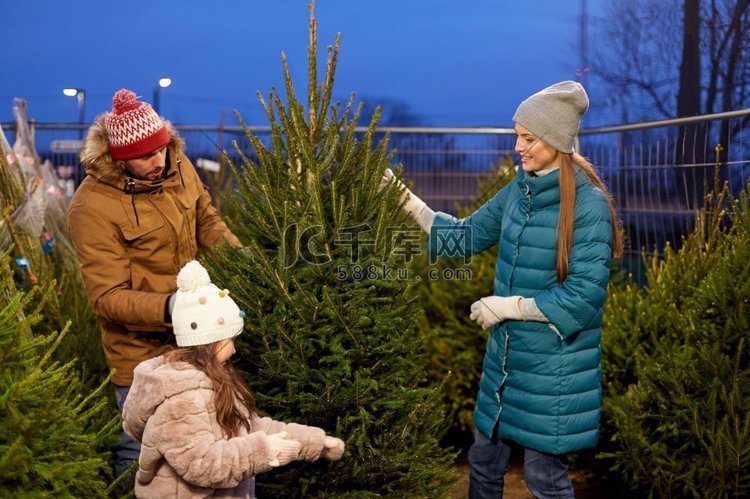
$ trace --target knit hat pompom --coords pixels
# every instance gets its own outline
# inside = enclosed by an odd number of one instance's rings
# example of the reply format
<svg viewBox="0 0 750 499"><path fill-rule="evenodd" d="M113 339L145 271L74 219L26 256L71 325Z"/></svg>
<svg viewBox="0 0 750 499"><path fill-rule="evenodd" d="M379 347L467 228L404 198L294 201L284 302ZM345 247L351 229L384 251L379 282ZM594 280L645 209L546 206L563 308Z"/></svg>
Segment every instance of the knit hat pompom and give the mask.
<svg viewBox="0 0 750 499"><path fill-rule="evenodd" d="M126 161L143 157L167 145L170 139L169 134L161 118L148 103L139 101L135 93L124 88L117 91L112 98L113 110L105 116L105 126L107 131L109 150L113 159Z"/></svg>
<svg viewBox="0 0 750 499"><path fill-rule="evenodd" d="M198 261L193 260L189 262L182 268L177 277L177 286L180 291L187 292L196 290L198 287L207 285L211 283L210 277L207 271Z"/></svg>
<svg viewBox="0 0 750 499"><path fill-rule="evenodd" d="M115 93L112 100L113 108L113 112L120 114L126 111L134 108L137 103L136 93L124 88Z"/></svg>
<svg viewBox="0 0 750 499"><path fill-rule="evenodd" d="M182 347L209 344L226 339L233 338L242 332L244 324L243 318L244 314L230 296L228 290L219 288L211 283L210 277L206 269L197 261L193 260L187 263L179 272L177 278L178 289L175 294L174 305L172 311L172 324L177 346Z"/></svg>

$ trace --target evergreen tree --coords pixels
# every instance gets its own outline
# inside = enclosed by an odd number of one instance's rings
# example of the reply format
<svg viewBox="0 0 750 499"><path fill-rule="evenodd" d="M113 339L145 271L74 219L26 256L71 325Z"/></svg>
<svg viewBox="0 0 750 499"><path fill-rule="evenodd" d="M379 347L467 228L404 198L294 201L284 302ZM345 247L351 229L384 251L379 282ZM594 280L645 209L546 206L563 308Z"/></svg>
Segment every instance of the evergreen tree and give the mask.
<svg viewBox="0 0 750 499"><path fill-rule="evenodd" d="M728 201L725 190L708 197L705 207L699 214L694 231L686 237L679 251L665 249L663 261L653 257L647 273L647 285L643 290L628 281L612 286L604 318L603 337L604 407L605 451L600 456L620 471L631 486L658 497L747 497L750 493L750 353L747 348L750 334L750 193L746 190L739 199Z"/></svg>
<svg viewBox="0 0 750 499"><path fill-rule="evenodd" d="M316 425L347 441L343 459L337 462L298 463L257 479L259 495L273 497L446 497L454 479L453 454L438 444L448 425L440 388L426 385L427 358L417 324L418 306L414 279L403 258L403 245L417 229L406 225L395 183L381 192L378 185L391 160L387 138L374 146L377 113L363 135L355 129L359 112L353 112L353 97L345 107L331 102L339 38L328 52L324 82L317 86L316 25L311 6L307 108L297 99L286 61L282 57L287 103L272 89L269 104L260 99L271 126L270 144L266 145L246 127L246 135L254 150L253 158L245 156L238 177L239 193L230 201L238 222L233 230L247 246L241 251L219 251L216 261L207 262L217 282L229 289L246 314L246 333L238 338L238 366L246 373L261 410L278 419Z"/></svg>
<svg viewBox="0 0 750 499"><path fill-rule="evenodd" d="M59 179L49 161L41 162L33 144L33 136L26 118L26 102L17 98L15 104L17 139L12 148L0 128L0 253L12 247L13 265L16 283L20 289L30 289L36 285L43 288L49 285L53 280L57 282L57 292L47 295L41 314L40 330L61 330L69 320L76 326L54 352L53 357L63 362L76 357L79 361L75 366L93 391L107 375L108 371L101 347L98 323L88 299L67 227L66 216L68 202L63 191L58 187ZM31 293L32 299L38 295Z"/></svg>
<svg viewBox="0 0 750 499"><path fill-rule="evenodd" d="M108 449L114 442L117 419L109 417L108 423L102 426L108 402L102 392L107 382L91 393L74 370L75 359L63 364L51 360L54 351L66 338L70 324L61 332L48 333L38 327L43 318L40 314L46 300L56 291L54 281L43 289L35 288L27 293L16 289L9 252L0 254L0 293L3 303L0 313L0 418L0 497L107 497L107 478L111 473L108 461ZM31 303L37 304L29 310Z"/></svg>

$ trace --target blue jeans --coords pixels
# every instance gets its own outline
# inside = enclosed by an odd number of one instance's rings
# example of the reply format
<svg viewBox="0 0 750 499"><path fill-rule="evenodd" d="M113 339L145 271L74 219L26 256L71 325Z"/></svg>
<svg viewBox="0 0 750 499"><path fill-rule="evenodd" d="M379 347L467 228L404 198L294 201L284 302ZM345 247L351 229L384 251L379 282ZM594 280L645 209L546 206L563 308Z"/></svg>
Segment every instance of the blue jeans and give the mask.
<svg viewBox="0 0 750 499"><path fill-rule="evenodd" d="M133 462L138 460L140 452L140 444L132 439L120 428L120 444L116 451L115 470L117 478L126 472ZM130 387L126 387L116 386L115 389L118 408L121 415L126 398Z"/></svg>
<svg viewBox="0 0 750 499"><path fill-rule="evenodd" d="M511 454L511 448L508 442L499 441L495 443L475 429L474 441L468 453L470 468L469 499L502 499L504 486L504 476ZM532 494L538 499L555 498L574 498L574 491L568 475L568 460L566 455L556 455L542 453L529 448L524 448L524 476L527 486Z"/></svg>

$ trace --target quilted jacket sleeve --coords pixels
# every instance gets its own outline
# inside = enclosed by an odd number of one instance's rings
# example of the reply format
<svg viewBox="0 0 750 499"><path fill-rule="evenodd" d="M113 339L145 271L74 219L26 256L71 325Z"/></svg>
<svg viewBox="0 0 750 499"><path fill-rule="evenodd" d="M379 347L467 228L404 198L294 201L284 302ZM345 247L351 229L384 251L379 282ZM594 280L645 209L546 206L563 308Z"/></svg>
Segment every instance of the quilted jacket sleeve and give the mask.
<svg viewBox="0 0 750 499"><path fill-rule="evenodd" d="M211 392L206 390L191 390L172 397L165 400L150 419L151 436L159 452L176 472L187 482L201 487L212 488L223 488L236 487L243 479L271 470L268 437L262 430L245 436L217 440L212 430L206 397Z"/></svg>
<svg viewBox="0 0 750 499"><path fill-rule="evenodd" d="M261 431L267 434L271 434L281 432L287 432L290 439L297 440L301 445L301 450L298 458L307 461L314 461L319 458L324 447L325 433L321 428L294 423L286 423L274 420L268 417L260 417L254 413L251 422L254 431Z"/></svg>
<svg viewBox="0 0 750 499"><path fill-rule="evenodd" d="M429 238L429 252L432 257L442 256L449 257L464 257L476 254L498 243L502 226L503 211L512 183L502 189L481 207L469 216L462 219L458 219L441 211L437 213L432 225Z"/></svg>

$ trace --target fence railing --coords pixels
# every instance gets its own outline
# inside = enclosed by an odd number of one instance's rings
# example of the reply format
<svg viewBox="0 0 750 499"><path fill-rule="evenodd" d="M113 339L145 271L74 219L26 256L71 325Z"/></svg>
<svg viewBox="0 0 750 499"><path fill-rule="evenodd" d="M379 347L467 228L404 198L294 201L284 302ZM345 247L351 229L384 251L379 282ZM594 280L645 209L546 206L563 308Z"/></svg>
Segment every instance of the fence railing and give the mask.
<svg viewBox="0 0 750 499"><path fill-rule="evenodd" d="M616 200L628 241L627 259L639 262L641 250L660 251L666 242L678 247L682 236L692 228L695 210L701 206L705 186L712 187L715 174L721 183L727 182L735 195L750 181L750 108L727 113L581 130L578 149L596 165ZM512 128L458 128L385 127L377 129L382 138L388 132L390 148L395 150L394 162L403 166L403 173L415 191L434 209L454 213L474 203L496 164L517 160L514 152L515 136ZM32 123L36 148L42 159L49 159L56 168L70 195L83 176L78 160L79 140L87 125ZM247 154L253 155L241 127L189 126L176 126L186 141L188 155L195 164L201 158L217 161L223 149L236 158L234 143ZM250 127L263 141L270 136L269 127ZM3 123L3 127L12 143L14 125ZM203 173L205 179L214 174Z"/></svg>
<svg viewBox="0 0 750 499"><path fill-rule="evenodd" d="M680 246L682 236L692 229L696 210L701 207L706 191L714 188L714 181L720 187L726 182L735 196L747 186L750 174L750 109L686 118L581 130L581 149L598 167L615 198L627 234L629 259L639 261L640 250L661 251L667 242L676 247Z"/></svg>

